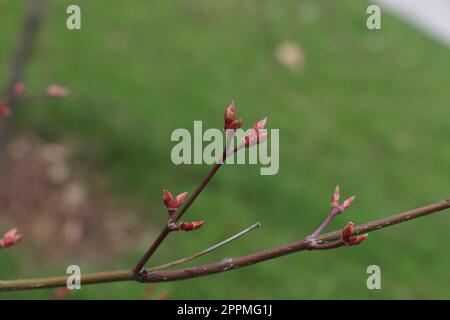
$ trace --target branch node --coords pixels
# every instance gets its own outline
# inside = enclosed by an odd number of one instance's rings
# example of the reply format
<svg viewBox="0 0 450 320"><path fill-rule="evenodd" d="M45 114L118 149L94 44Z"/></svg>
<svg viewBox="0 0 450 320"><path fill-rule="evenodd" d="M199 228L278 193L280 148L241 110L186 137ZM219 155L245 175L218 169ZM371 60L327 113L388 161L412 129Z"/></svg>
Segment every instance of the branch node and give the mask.
<svg viewBox="0 0 450 320"><path fill-rule="evenodd" d="M137 282L142 282L140 283L147 282L146 280L148 279L149 271L146 269L142 269L141 271L137 272L134 273L134 277Z"/></svg>

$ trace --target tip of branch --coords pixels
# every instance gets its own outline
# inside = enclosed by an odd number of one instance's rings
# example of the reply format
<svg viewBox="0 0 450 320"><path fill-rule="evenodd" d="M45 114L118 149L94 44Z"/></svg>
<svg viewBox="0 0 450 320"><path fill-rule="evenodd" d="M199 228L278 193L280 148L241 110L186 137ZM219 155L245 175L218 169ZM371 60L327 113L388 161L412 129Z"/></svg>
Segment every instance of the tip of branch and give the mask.
<svg viewBox="0 0 450 320"><path fill-rule="evenodd" d="M351 205L354 201L356 197L357 196L353 196L349 198L344 201L342 205L342 209L345 210L349 207L351 206Z"/></svg>
<svg viewBox="0 0 450 320"><path fill-rule="evenodd" d="M339 185L337 185L331 199L331 207L339 213L341 213L350 207L354 201L356 197L355 195L343 201L341 204L339 203L341 195L340 193L340 189Z"/></svg>
<svg viewBox="0 0 450 320"><path fill-rule="evenodd" d="M335 207L339 206L340 194L340 190L339 185L337 185L334 192L332 196L331 202L331 206L334 207Z"/></svg>

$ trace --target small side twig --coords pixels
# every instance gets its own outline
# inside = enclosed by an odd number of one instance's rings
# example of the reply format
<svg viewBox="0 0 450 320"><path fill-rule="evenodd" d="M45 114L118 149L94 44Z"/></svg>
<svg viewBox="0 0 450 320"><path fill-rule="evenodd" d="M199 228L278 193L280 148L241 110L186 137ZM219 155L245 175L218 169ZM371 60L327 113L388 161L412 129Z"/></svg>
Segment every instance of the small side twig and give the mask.
<svg viewBox="0 0 450 320"><path fill-rule="evenodd" d="M165 269L191 261L205 255L218 249L245 235L262 225L258 222L230 237L210 247L192 255L155 267L152 268L153 271Z"/></svg>
<svg viewBox="0 0 450 320"><path fill-rule="evenodd" d="M306 237L305 241L309 250L325 250L338 248L344 246L352 246L357 245L363 242L368 236L367 234L359 236L354 236L354 227L355 225L351 222L347 223L344 229L342 229L341 236L338 242L333 243L319 244L316 239L321 233L329 224L336 216L342 213L350 207L354 200L355 196L350 197L341 203L339 203L340 199L340 189L337 185L331 200L331 211L322 224L318 227L314 233L307 237Z"/></svg>
<svg viewBox="0 0 450 320"><path fill-rule="evenodd" d="M341 204L339 203L340 197L340 190L339 186L336 186L336 188L333 194L331 201L331 208L332 208L329 214L322 224L316 229L314 233L309 236L310 239L313 239L320 235L321 233L329 224L335 217L343 212L350 207L353 202L355 198L355 196L353 196L347 199Z"/></svg>

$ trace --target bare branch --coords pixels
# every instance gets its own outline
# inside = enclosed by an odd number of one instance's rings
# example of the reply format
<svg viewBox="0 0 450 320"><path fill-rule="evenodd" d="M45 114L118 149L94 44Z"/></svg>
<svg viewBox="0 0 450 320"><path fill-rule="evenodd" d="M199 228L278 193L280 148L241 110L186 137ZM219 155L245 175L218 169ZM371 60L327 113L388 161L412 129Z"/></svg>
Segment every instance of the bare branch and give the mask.
<svg viewBox="0 0 450 320"><path fill-rule="evenodd" d="M29 60L34 44L38 28L42 17L43 5L42 0L28 0L27 11L25 16L21 33L16 51L11 64L9 76L7 80L7 86L5 91L5 95L9 107L13 106L16 101L13 94L14 86L18 83L22 81L25 73L25 69ZM6 139L6 133L9 127L10 117L7 117L0 121L0 147L3 147Z"/></svg>
<svg viewBox="0 0 450 320"><path fill-rule="evenodd" d="M203 276L227 271L254 264L286 255L305 250L309 250L309 241L306 239L294 242L267 250L231 259L226 259L222 261L188 268L164 271L155 269L146 269L145 272L140 273L141 277L137 281L144 282L160 282L173 281ZM391 226L438 212L450 208L450 198L422 207L363 224L354 228L354 234L358 234L377 231ZM0 291L19 290L42 288L59 287L66 286L67 276L35 279L27 279L7 281L0 281ZM81 283L84 285L89 284L136 280L133 270L120 270L81 275ZM315 240L319 244L329 243L340 239L342 230L338 230L318 236Z"/></svg>

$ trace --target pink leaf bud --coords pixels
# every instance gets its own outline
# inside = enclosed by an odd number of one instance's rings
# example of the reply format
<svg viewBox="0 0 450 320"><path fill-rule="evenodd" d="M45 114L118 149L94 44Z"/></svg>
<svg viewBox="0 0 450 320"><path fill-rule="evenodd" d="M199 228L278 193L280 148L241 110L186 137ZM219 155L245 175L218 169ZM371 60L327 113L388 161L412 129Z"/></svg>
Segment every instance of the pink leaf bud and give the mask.
<svg viewBox="0 0 450 320"><path fill-rule="evenodd" d="M355 226L353 222L348 222L346 226L342 229L341 234L341 239L346 245L353 233L353 230L354 226Z"/></svg>
<svg viewBox="0 0 450 320"><path fill-rule="evenodd" d="M0 101L0 118L3 117L9 117L11 114L11 110L10 106Z"/></svg>
<svg viewBox="0 0 450 320"><path fill-rule="evenodd" d="M23 236L17 233L17 228L13 228L5 233L4 237L0 239L0 248L6 248L18 243L19 242L21 241L22 237Z"/></svg>
<svg viewBox="0 0 450 320"><path fill-rule="evenodd" d="M242 127L243 122L242 119L236 119L238 120L233 120L232 122L227 125L226 123L225 128L225 132L227 129L231 129L234 130Z"/></svg>
<svg viewBox="0 0 450 320"><path fill-rule="evenodd" d="M204 221L194 221L192 222L181 222L179 226L179 230L184 231L190 231L198 229L204 224Z"/></svg>
<svg viewBox="0 0 450 320"><path fill-rule="evenodd" d="M355 200L355 196L353 196L349 198L344 201L341 206L342 211L347 210L345 209L349 208L354 201Z"/></svg>
<svg viewBox="0 0 450 320"><path fill-rule="evenodd" d="M172 212L176 210L176 207L174 207L174 199L169 190L163 189L163 201L165 206L169 212Z"/></svg>
<svg viewBox="0 0 450 320"><path fill-rule="evenodd" d="M361 235L357 236L353 236L353 231L355 226L352 222L348 222L341 232L341 239L343 243L347 246L351 246L359 244L363 242L368 236L368 234Z"/></svg>
<svg viewBox="0 0 450 320"><path fill-rule="evenodd" d="M253 125L255 126L251 127L257 132L259 132L259 130L264 129L267 123L267 117L264 118Z"/></svg>
<svg viewBox="0 0 450 320"><path fill-rule="evenodd" d="M26 87L24 82L20 82L16 84L15 84L12 91L14 96L18 96L23 94L25 91Z"/></svg>
<svg viewBox="0 0 450 320"><path fill-rule="evenodd" d="M340 194L340 190L339 185L337 185L332 197L331 202L331 207L335 208L339 206Z"/></svg>
<svg viewBox="0 0 450 320"><path fill-rule="evenodd" d="M189 192L185 192L180 194L176 197L175 202L175 203L177 207L180 206L185 199L188 193Z"/></svg>
<svg viewBox="0 0 450 320"><path fill-rule="evenodd" d="M357 235L355 239L353 239L353 245L356 245L361 243L368 238L369 234L364 234L359 236L358 237ZM355 237L351 237L353 238Z"/></svg>
<svg viewBox="0 0 450 320"><path fill-rule="evenodd" d="M68 88L62 86L56 85L49 85L46 91L47 96L55 98L61 98L65 97L69 95L70 91Z"/></svg>
<svg viewBox="0 0 450 320"><path fill-rule="evenodd" d="M233 100L227 108L226 108L224 116L224 120L227 121L228 119L228 121L232 120L231 121L235 120L236 114L236 108Z"/></svg>
<svg viewBox="0 0 450 320"><path fill-rule="evenodd" d="M266 140L268 135L265 133L257 132L253 129L251 129L251 132L245 136L244 137L245 148L249 148L255 145L263 143Z"/></svg>
<svg viewBox="0 0 450 320"><path fill-rule="evenodd" d="M246 148L248 148L254 146L254 145L263 143L267 138L267 133L261 131L265 128L267 122L267 118L264 118L253 125L253 126L249 133L245 136L244 137L244 143Z"/></svg>
<svg viewBox="0 0 450 320"><path fill-rule="evenodd" d="M163 189L163 199L164 203L166 206L172 203L173 199L173 198L172 194L168 191L169 190Z"/></svg>
<svg viewBox="0 0 450 320"><path fill-rule="evenodd" d="M236 108L233 100L230 105L226 108L224 116L224 132L228 129L233 129L233 130L241 127L242 125L242 119L240 119L236 120Z"/></svg>
<svg viewBox="0 0 450 320"><path fill-rule="evenodd" d="M173 212L177 210L177 209L182 203L185 199L187 194L187 192L186 192L179 194L175 199L172 195L168 190L164 189L163 190L163 201L165 206L169 212Z"/></svg>

